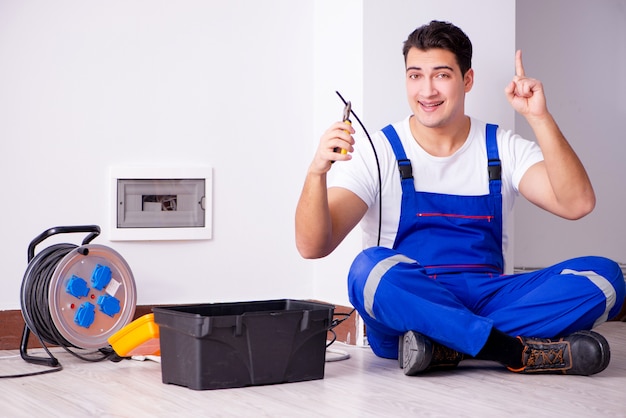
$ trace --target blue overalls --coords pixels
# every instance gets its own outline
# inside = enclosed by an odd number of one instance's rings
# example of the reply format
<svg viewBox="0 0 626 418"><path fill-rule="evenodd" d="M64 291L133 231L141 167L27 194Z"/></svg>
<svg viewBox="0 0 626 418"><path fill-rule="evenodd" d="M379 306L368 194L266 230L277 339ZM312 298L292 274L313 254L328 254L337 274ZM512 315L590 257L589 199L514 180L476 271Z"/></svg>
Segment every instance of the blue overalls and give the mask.
<svg viewBox="0 0 626 418"><path fill-rule="evenodd" d="M484 345L493 327L514 336L551 338L594 327L619 313L625 294L624 276L616 263L603 257L582 257L534 272L503 276L501 168L496 138L497 125L487 125L486 137L488 164L485 174L489 176L489 194L480 196L448 195L415 191L411 165L394 128L390 124L382 131L390 142L397 159L402 188L401 215L393 248L372 247L360 252L351 266L348 278L349 299L366 323L368 342L376 355L388 358L398 358L398 336L409 330L417 331L450 348L471 355L476 355Z"/></svg>

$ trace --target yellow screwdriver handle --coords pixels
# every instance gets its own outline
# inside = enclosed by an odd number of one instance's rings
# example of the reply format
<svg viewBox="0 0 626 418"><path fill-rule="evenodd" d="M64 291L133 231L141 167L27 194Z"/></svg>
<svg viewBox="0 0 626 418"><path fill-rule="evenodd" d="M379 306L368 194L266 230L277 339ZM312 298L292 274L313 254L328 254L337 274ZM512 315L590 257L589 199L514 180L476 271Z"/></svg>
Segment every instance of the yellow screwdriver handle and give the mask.
<svg viewBox="0 0 626 418"><path fill-rule="evenodd" d="M352 125L350 120L349 117L351 110L351 103L352 102L348 101L345 106L343 116L343 122L351 126ZM342 148L340 153L343 154L347 154L347 150ZM346 129L345 132L349 132Z"/></svg>

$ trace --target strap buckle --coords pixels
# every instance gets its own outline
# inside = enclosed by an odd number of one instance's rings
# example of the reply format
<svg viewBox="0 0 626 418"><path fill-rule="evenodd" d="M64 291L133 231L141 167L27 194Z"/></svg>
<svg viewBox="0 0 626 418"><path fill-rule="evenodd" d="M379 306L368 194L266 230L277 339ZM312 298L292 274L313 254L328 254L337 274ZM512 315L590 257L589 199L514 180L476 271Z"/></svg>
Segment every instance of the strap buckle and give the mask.
<svg viewBox="0 0 626 418"><path fill-rule="evenodd" d="M400 176L402 180L409 179L413 178L412 171L412 167L411 163L409 159L400 159L402 160L398 160L398 167L400 174Z"/></svg>
<svg viewBox="0 0 626 418"><path fill-rule="evenodd" d="M488 169L489 179L490 181L495 180L501 180L501 163L500 159L491 159L489 160L488 161Z"/></svg>

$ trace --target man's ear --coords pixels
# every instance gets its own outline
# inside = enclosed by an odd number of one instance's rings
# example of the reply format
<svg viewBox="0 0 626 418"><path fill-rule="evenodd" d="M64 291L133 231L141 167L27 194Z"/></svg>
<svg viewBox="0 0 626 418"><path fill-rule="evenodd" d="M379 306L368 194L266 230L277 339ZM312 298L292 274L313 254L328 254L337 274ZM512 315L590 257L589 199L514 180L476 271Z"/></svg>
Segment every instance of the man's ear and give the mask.
<svg viewBox="0 0 626 418"><path fill-rule="evenodd" d="M465 73L464 77L465 93L467 93L472 89L474 80L474 73L472 68L471 68Z"/></svg>

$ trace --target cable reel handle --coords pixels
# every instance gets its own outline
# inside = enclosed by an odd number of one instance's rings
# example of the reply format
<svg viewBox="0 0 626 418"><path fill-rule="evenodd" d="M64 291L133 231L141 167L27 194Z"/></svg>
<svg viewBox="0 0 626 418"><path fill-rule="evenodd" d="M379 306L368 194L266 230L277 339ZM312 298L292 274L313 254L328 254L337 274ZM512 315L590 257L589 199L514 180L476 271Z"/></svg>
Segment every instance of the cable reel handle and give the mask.
<svg viewBox="0 0 626 418"><path fill-rule="evenodd" d="M50 228L42 233L32 240L28 247L28 263L34 258L36 246L46 239L56 234L69 233L89 233L89 235L83 239L82 245L86 245L94 239L100 234L101 230L98 225L80 225L76 226L59 226Z"/></svg>

